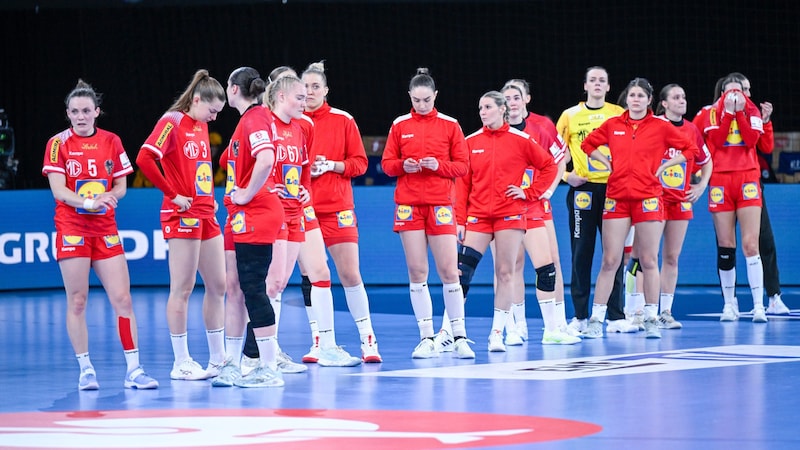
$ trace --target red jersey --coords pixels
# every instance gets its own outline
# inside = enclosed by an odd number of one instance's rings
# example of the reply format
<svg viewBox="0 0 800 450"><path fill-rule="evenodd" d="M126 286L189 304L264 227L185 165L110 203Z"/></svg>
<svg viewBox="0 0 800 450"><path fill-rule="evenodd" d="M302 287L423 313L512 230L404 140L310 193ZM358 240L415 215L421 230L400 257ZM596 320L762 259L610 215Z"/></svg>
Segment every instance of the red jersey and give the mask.
<svg viewBox="0 0 800 450"><path fill-rule="evenodd" d="M42 174L46 176L50 173L62 173L66 178L66 187L84 198L93 198L112 189L114 180L126 177L133 169L119 137L115 134L98 128L92 136L84 137L75 134L70 128L48 139L43 162ZM58 232L65 235L92 236L103 236L117 233L114 209L88 210L72 207L62 202L56 202L55 217L55 225Z"/></svg>
<svg viewBox="0 0 800 450"><path fill-rule="evenodd" d="M564 158L567 150L567 146L563 139L559 134L555 126L551 120L544 116L529 112L524 121L526 125L523 131L531 135L540 145L551 153L556 164L560 163Z"/></svg>
<svg viewBox="0 0 800 450"><path fill-rule="evenodd" d="M469 169L467 175L457 179L456 216L458 225L466 223L468 216L487 218L498 218L525 214L527 201L537 198L551 185L557 174L557 169L550 154L539 145L527 134L510 127L507 122L498 129L492 130L485 126L466 138L469 155ZM509 185L520 185L526 167L533 167L537 172L530 188L525 190L526 199L513 199L505 195Z"/></svg>
<svg viewBox="0 0 800 450"><path fill-rule="evenodd" d="M711 160L711 156L703 140L702 134L692 122L683 119L679 122L669 121L674 127L695 143L699 151L694 155L687 155L687 161L678 165L670 167L659 176L663 190L663 201L668 202L683 202L691 187L690 182L691 175ZM682 154L681 150L669 146L663 154L662 163L668 161L678 154ZM668 120L662 116L657 117Z"/></svg>
<svg viewBox="0 0 800 450"><path fill-rule="evenodd" d="M137 163L150 181L164 193L161 210L161 220L177 217L209 218L214 217L214 183L207 123L195 120L187 114L179 111L169 111L160 118L153 131L142 146L137 159ZM177 206L170 201L178 194L192 199L191 207L187 211L179 212ZM164 175L145 160L149 157L160 160Z"/></svg>
<svg viewBox="0 0 800 450"><path fill-rule="evenodd" d="M227 159L227 171L226 196L234 189L245 188L249 185L258 154L263 151L276 152L272 140L277 133L276 126L273 122L272 115L268 109L258 106L251 106L241 117L223 157ZM246 205L236 205L226 199L227 206L235 242L248 243L273 243L278 229L265 229L264 224L255 220L264 217L280 217L277 227L283 222L283 208L275 192L275 166L264 184ZM243 221L242 217L249 218L249 221Z"/></svg>
<svg viewBox="0 0 800 450"><path fill-rule="evenodd" d="M314 139L310 147L309 156L310 161L315 161L317 156L323 156L329 160L344 162L344 172L340 174L330 171L312 179L313 197L313 202L316 212L335 212L354 209L351 179L364 174L368 165L368 161L359 130L353 117L347 112L331 107L326 101L320 108L312 112L307 111L306 115L312 119L314 124Z"/></svg>
<svg viewBox="0 0 800 450"><path fill-rule="evenodd" d="M702 132L714 162L714 172L734 172L748 170L758 170L759 166L756 153L756 146L764 131L760 111L750 99L745 97L746 101L745 109L734 114L725 113L724 94L715 104L704 107L692 121Z"/></svg>
<svg viewBox="0 0 800 450"><path fill-rule="evenodd" d="M456 119L440 113L434 108L429 114L421 115L413 110L408 114L398 117L391 126L382 158L382 168L388 176L398 177L394 195L395 202L400 205L455 205L455 179L466 175L468 168L468 155L464 135ZM435 157L440 164L436 171L425 169L417 173L406 173L403 168L404 159L411 158L418 161L424 157Z"/></svg>
<svg viewBox="0 0 800 450"><path fill-rule="evenodd" d="M301 185L310 185L309 162L305 131L297 120L291 120L288 124L284 122L273 113L270 112L275 129L272 141L275 150L276 156L273 174L273 182L284 186L285 198L281 200L286 220L300 217L303 213L303 205L298 201L299 189Z"/></svg>
<svg viewBox="0 0 800 450"><path fill-rule="evenodd" d="M629 116L629 111L625 111L621 116L610 118L589 134L581 144L581 148L588 156L600 146L607 145L610 151L612 166L612 171L608 180L606 197L616 200L640 200L662 196L661 182L655 174L661 163L665 148L671 147L678 150L689 160L700 151L695 142L665 120L657 117L650 112L641 120L632 120Z"/></svg>

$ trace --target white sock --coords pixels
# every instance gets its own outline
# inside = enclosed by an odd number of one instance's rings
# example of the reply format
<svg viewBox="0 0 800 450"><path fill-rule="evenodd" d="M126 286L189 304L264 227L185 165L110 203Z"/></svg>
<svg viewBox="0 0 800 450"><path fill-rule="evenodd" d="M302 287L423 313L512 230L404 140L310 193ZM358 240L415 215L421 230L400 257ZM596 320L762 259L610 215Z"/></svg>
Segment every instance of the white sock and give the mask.
<svg viewBox="0 0 800 450"><path fill-rule="evenodd" d="M543 318L545 330L547 332L552 332L557 330L559 325L556 319L555 302L555 298L539 300L539 305Z"/></svg>
<svg viewBox="0 0 800 450"><path fill-rule="evenodd" d="M764 306L763 267L760 255L756 255L754 256L746 257L748 282L752 293L754 306Z"/></svg>
<svg viewBox="0 0 800 450"><path fill-rule="evenodd" d="M209 348L209 362L220 366L225 361L225 347L224 328L213 330L206 330L207 341Z"/></svg>
<svg viewBox="0 0 800 450"><path fill-rule="evenodd" d="M233 337L235 336L226 336L225 339L226 355L226 359L237 367L239 367L241 358L244 340L244 336Z"/></svg>
<svg viewBox="0 0 800 450"><path fill-rule="evenodd" d="M463 327L465 315L464 306L464 298L462 288L460 283L449 283L442 286L445 310L441 329L444 329L453 336L467 336L463 329L464 335L454 334L457 330L452 325L454 321L460 319L460 326Z"/></svg>
<svg viewBox="0 0 800 450"><path fill-rule="evenodd" d="M605 321L606 314L607 310L607 304L601 304L593 303L592 307L591 318L601 322L601 323Z"/></svg>
<svg viewBox="0 0 800 450"><path fill-rule="evenodd" d="M277 370L277 362L276 360L278 352L278 347L277 336L270 336L268 337L256 337L256 341L259 351L261 367L267 367L273 370Z"/></svg>
<svg viewBox="0 0 800 450"><path fill-rule="evenodd" d="M350 311L351 315L356 323L362 342L366 340L370 335L374 336L374 331L371 323L368 297L365 289L363 283L358 285L344 288L347 304Z"/></svg>
<svg viewBox="0 0 800 450"><path fill-rule="evenodd" d="M316 319L316 323L319 333L326 330L332 337L334 334L334 307L332 291L330 287L319 287L312 284L311 293L311 300L313 312ZM312 332L312 337L314 337L314 330L312 325L310 324ZM311 320L311 315L308 319ZM335 338L334 345L335 347Z"/></svg>
<svg viewBox="0 0 800 450"><path fill-rule="evenodd" d="M565 302L556 300L555 305L555 311L556 319L559 324L559 327L567 327L566 313Z"/></svg>
<svg viewBox="0 0 800 450"><path fill-rule="evenodd" d="M89 355L88 351L87 353L77 354L76 353L76 358L79 364L79 368L81 369L81 373L84 369L89 368L93 368Z"/></svg>
<svg viewBox="0 0 800 450"><path fill-rule="evenodd" d="M171 342L173 350L175 362L179 363L184 361L190 359L190 356L188 348L188 344L187 333L182 333L184 334L176 335L170 334Z"/></svg>
<svg viewBox="0 0 800 450"><path fill-rule="evenodd" d="M451 326L452 333L451 331L451 336L456 337L466 337L467 335L465 327L465 320L463 317L450 320L447 324Z"/></svg>
<svg viewBox="0 0 800 450"><path fill-rule="evenodd" d="M428 338L434 336L434 329L432 316L433 314L432 302L427 283L409 283L409 289L410 297L413 311L416 318L420 334L420 338Z"/></svg>
<svg viewBox="0 0 800 450"><path fill-rule="evenodd" d="M736 281L736 272L735 268L728 270L718 270L721 283L721 288L725 305L726 304L734 304Z"/></svg>
<svg viewBox="0 0 800 450"><path fill-rule="evenodd" d="M660 304L661 312L670 311L671 313L674 297L674 293L660 293Z"/></svg>
<svg viewBox="0 0 800 450"><path fill-rule="evenodd" d="M318 333L319 344L318 344L321 349L333 348L337 346L333 330L323 330Z"/></svg>
<svg viewBox="0 0 800 450"><path fill-rule="evenodd" d="M512 303L511 307L511 311L513 315L515 325L516 324L521 324L527 326L526 317L526 313L525 302L524 300L520 303Z"/></svg>
<svg viewBox="0 0 800 450"><path fill-rule="evenodd" d="M502 310L494 307L493 319L492 324L492 333L499 331L501 334L508 319L510 312L509 310Z"/></svg>
<svg viewBox="0 0 800 450"><path fill-rule="evenodd" d="M644 319L647 320L655 320L658 314L658 305L656 304L645 304L644 309Z"/></svg>
<svg viewBox="0 0 800 450"><path fill-rule="evenodd" d="M124 351L126 361L127 369L127 373L129 373L140 366L139 352L138 348L128 350Z"/></svg>
<svg viewBox="0 0 800 450"><path fill-rule="evenodd" d="M453 333L452 325L452 321L449 317L449 316L448 312L446 307L445 310L443 314L443 317L441 329L447 331L452 337Z"/></svg>
<svg viewBox="0 0 800 450"><path fill-rule="evenodd" d="M278 293L274 298L269 298L272 307L274 311L275 316L275 320L276 330L278 329L280 321L281 313L281 304L282 294ZM277 337L277 330L276 335Z"/></svg>
<svg viewBox="0 0 800 450"><path fill-rule="evenodd" d="M642 313L646 302L644 296L643 292L632 292L630 296L631 302L631 308L634 313Z"/></svg>

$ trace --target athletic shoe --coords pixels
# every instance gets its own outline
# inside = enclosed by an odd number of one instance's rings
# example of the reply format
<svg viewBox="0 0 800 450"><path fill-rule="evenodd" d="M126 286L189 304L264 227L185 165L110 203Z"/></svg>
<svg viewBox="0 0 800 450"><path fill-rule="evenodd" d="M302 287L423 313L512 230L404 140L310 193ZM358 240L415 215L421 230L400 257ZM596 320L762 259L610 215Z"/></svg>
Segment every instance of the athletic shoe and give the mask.
<svg viewBox="0 0 800 450"><path fill-rule="evenodd" d="M527 341L529 336L527 322L520 322L516 323L516 334L517 334L525 341Z"/></svg>
<svg viewBox="0 0 800 450"><path fill-rule="evenodd" d="M637 311L632 315L632 319L629 321L635 326L636 326L639 331L643 331L645 330L644 321L644 315L643 311Z"/></svg>
<svg viewBox="0 0 800 450"><path fill-rule="evenodd" d="M308 367L302 364L295 363L289 355L282 351L276 356L278 370L282 373L286 373L293 374L306 372L308 369Z"/></svg>
<svg viewBox="0 0 800 450"><path fill-rule="evenodd" d="M436 348L438 352L450 352L454 351L454 340L450 333L443 328L434 338L434 343L436 344Z"/></svg>
<svg viewBox="0 0 800 450"><path fill-rule="evenodd" d="M174 363L173 368L170 373L170 378L174 380L203 380L209 378L207 372L196 362L190 358L178 363Z"/></svg>
<svg viewBox="0 0 800 450"><path fill-rule="evenodd" d="M765 323L768 321L766 315L764 306L762 304L758 304L754 306L752 322L757 323Z"/></svg>
<svg viewBox="0 0 800 450"><path fill-rule="evenodd" d="M424 359L435 358L439 356L435 343L433 338L423 338L416 347L412 353L412 359Z"/></svg>
<svg viewBox="0 0 800 450"><path fill-rule="evenodd" d="M625 319L620 319L616 320L607 320L607 324L606 331L609 333L634 333L639 331L638 326L633 324Z"/></svg>
<svg viewBox="0 0 800 450"><path fill-rule="evenodd" d="M218 364L217 364L210 362L209 363L205 370L206 370L207 374L208 374L208 378L213 378L219 375L220 372L226 363L224 361Z"/></svg>
<svg viewBox="0 0 800 450"><path fill-rule="evenodd" d="M652 318L644 321L645 331L647 339L654 338L661 338L661 334L659 328L658 320L656 318Z"/></svg>
<svg viewBox="0 0 800 450"><path fill-rule="evenodd" d="M505 344L509 346L518 346L523 345L524 342L522 336L518 333L516 329L506 329Z"/></svg>
<svg viewBox="0 0 800 450"><path fill-rule="evenodd" d="M303 356L301 361L304 363L317 363L319 358L320 353L319 340L319 336L314 336L314 343L310 348L310 352Z"/></svg>
<svg viewBox="0 0 800 450"><path fill-rule="evenodd" d="M281 387L285 385L284 381L280 373L273 370L267 367L261 367L259 366L254 369L247 375L240 378L234 382L234 386L245 388L256 388L277 387Z"/></svg>
<svg viewBox="0 0 800 450"><path fill-rule="evenodd" d="M260 358L251 358L245 355L242 355L241 362L241 368L240 368L242 376L245 376L251 372L251 371L260 366Z"/></svg>
<svg viewBox="0 0 800 450"><path fill-rule="evenodd" d="M232 387L242 376L241 369L237 366L230 362L227 362L220 370L218 375L210 381L213 387Z"/></svg>
<svg viewBox="0 0 800 450"><path fill-rule="evenodd" d="M599 338L603 338L603 325L601 321L593 318L588 321L588 323L581 335L582 338L587 338L592 339Z"/></svg>
<svg viewBox="0 0 800 450"><path fill-rule="evenodd" d="M581 332L574 328L573 328L566 324L562 325L560 325L558 330L563 333L565 333L569 335L575 337L579 337L581 333Z"/></svg>
<svg viewBox="0 0 800 450"><path fill-rule="evenodd" d="M141 366L139 366L127 374L124 383L124 387L130 389L156 389L159 385L158 381L148 375Z"/></svg>
<svg viewBox="0 0 800 450"><path fill-rule="evenodd" d="M780 315L785 315L790 314L790 310L784 303L781 298L781 294L777 294L770 297L769 301L769 305L766 311L767 314Z"/></svg>
<svg viewBox="0 0 800 450"><path fill-rule="evenodd" d="M337 346L332 348L320 349L318 352L318 358L317 362L319 366L326 367L352 367L360 365L362 361L360 358L352 356L341 347Z"/></svg>
<svg viewBox="0 0 800 450"><path fill-rule="evenodd" d="M99 390L99 384L96 378L96 373L93 367L90 367L83 368L80 374L79 379L78 389L82 391L85 390Z"/></svg>
<svg viewBox="0 0 800 450"><path fill-rule="evenodd" d="M739 316L739 313L737 309L734 304L726 303L724 306L723 311L720 317L720 322L730 322L738 320Z"/></svg>
<svg viewBox="0 0 800 450"><path fill-rule="evenodd" d="M382 359L378 351L378 345L373 335L368 335L366 342L361 342L362 358L363 362L368 363L381 363Z"/></svg>
<svg viewBox="0 0 800 450"><path fill-rule="evenodd" d="M666 329L678 329L682 328L682 324L679 321L675 320L670 311L663 311L658 318L658 322L659 328Z"/></svg>
<svg viewBox="0 0 800 450"><path fill-rule="evenodd" d="M457 358L462 359L475 359L475 355L474 351L470 348L469 343L475 343L467 338L460 338L455 341L454 346L454 354Z"/></svg>
<svg viewBox="0 0 800 450"><path fill-rule="evenodd" d="M555 331L545 331L542 339L541 343L545 345L570 345L578 343L582 341L579 337L576 337L569 334L560 330Z"/></svg>
<svg viewBox="0 0 800 450"><path fill-rule="evenodd" d="M506 348L503 342L503 336L501 330L492 330L490 335L488 339L488 352L505 352Z"/></svg>
<svg viewBox="0 0 800 450"><path fill-rule="evenodd" d="M572 330L567 332L571 334L571 335L578 336L586 330L588 323L588 319L578 319L575 317L573 317L567 327Z"/></svg>

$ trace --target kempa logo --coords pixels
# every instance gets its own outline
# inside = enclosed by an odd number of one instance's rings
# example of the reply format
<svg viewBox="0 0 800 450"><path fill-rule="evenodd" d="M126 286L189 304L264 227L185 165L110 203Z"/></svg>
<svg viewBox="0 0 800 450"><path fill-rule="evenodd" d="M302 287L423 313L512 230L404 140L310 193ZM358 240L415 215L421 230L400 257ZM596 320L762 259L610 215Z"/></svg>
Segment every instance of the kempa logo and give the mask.
<svg viewBox="0 0 800 450"><path fill-rule="evenodd" d="M505 363L391 371L357 374L351 376L423 377L442 378L492 379L538 380L563 380L649 373L728 367L759 364L793 362L800 361L800 346L735 345L646 353L552 360Z"/></svg>

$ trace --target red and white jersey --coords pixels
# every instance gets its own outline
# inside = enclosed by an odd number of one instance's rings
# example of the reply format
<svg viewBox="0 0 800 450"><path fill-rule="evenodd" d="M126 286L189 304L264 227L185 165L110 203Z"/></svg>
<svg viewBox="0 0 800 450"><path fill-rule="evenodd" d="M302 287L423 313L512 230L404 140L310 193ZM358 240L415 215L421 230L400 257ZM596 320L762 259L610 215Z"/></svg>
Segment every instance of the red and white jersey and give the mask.
<svg viewBox="0 0 800 450"><path fill-rule="evenodd" d="M610 118L588 135L581 144L581 148L588 156L602 145L607 145L610 151L612 170L608 179L606 197L615 200L640 200L662 196L661 181L655 176L664 155L664 149L671 147L680 151L689 160L700 151L694 141L679 131L667 121L655 116L650 112L641 120L630 119L629 111L625 111L621 116Z"/></svg>
<svg viewBox="0 0 800 450"><path fill-rule="evenodd" d="M195 120L187 114L179 111L169 111L161 117L150 135L142 146L140 150L152 152L155 158L160 161L166 182L175 193L192 199L191 207L186 212L179 212L177 206L171 202L171 198L166 191L162 204L161 211L162 221L174 216L200 218L210 218L214 216L214 183L207 123Z"/></svg>
<svg viewBox="0 0 800 450"><path fill-rule="evenodd" d="M275 150L276 156L273 174L273 182L284 186L284 197L282 203L286 220L300 217L303 213L303 206L298 199L300 185L306 186L310 184L310 177L308 153L306 138L306 133L298 120L292 120L287 124L270 111L274 128L274 135L271 140Z"/></svg>
<svg viewBox="0 0 800 450"><path fill-rule="evenodd" d="M663 190L663 201L668 202L683 202L691 187L690 182L691 175L711 160L711 155L703 140L702 134L692 122L683 119L679 122L669 121L673 126L696 144L699 152L694 155L687 155L687 161L678 165L669 168L660 174L660 178ZM682 154L681 150L669 146L665 151L661 163L668 161L678 154ZM667 121L666 117L656 116Z"/></svg>
<svg viewBox="0 0 800 450"><path fill-rule="evenodd" d="M567 149L566 143L558 133L556 128L552 121L544 116L529 112L524 121L526 125L523 131L529 134L544 148L550 152L556 164L560 163L564 159Z"/></svg>
<svg viewBox="0 0 800 450"><path fill-rule="evenodd" d="M467 174L469 161L466 142L461 128L456 119L440 113L434 108L429 114L421 115L412 109L410 113L397 118L391 126L382 158L382 168L388 176L398 177L394 195L395 203L399 205L455 205L455 179ZM426 157L435 157L440 164L436 171L425 169L417 173L406 173L402 165L408 157L417 161Z"/></svg>
<svg viewBox="0 0 800 450"><path fill-rule="evenodd" d="M510 127L506 122L500 129L494 130L484 127L466 138L469 153L470 165L467 175L457 179L456 215L458 224L465 224L468 217L497 218L525 214L527 201L538 198L552 183L557 174L557 169L550 154L539 145L527 134ZM513 199L505 195L509 185L520 185L526 167L533 167L536 171L536 176L529 188L525 190L526 199Z"/></svg>
<svg viewBox="0 0 800 450"><path fill-rule="evenodd" d="M354 204L351 179L364 174L368 165L368 161L360 133L353 117L347 112L331 107L326 101L321 107L314 111L306 111L305 115L313 119L314 129L314 138L309 148L309 160L313 162L319 156L324 156L327 160L342 161L344 165L344 172L340 174L330 171L312 179L313 204L316 212L335 212L354 209Z"/></svg>
<svg viewBox="0 0 800 450"><path fill-rule="evenodd" d="M707 106L700 110L693 121L703 134L708 148L714 161L714 172L735 172L749 170L758 170L759 166L756 153L756 147L764 131L760 110L750 99L746 98L745 110L730 114L725 112L723 95L715 104Z"/></svg>
<svg viewBox="0 0 800 450"><path fill-rule="evenodd" d="M269 109L258 107L251 107L242 115L238 124L225 151L227 160L227 171L226 196L230 195L231 189L246 188L249 184L256 161L256 156L263 151L275 152L275 148L272 142L273 137L277 132ZM267 179L264 185L247 205L251 207L258 207L264 197L275 196L275 165L273 171ZM229 201L225 203L233 206Z"/></svg>
<svg viewBox="0 0 800 450"><path fill-rule="evenodd" d="M119 137L115 134L98 128L92 136L84 137L75 134L72 129L67 129L49 139L44 156L42 172L46 177L49 173L59 173L65 175L67 188L77 193L82 197L90 199L112 189L114 180L125 177L134 171ZM91 236L104 236L117 233L114 209L88 210L72 207L62 202L56 201L55 224L57 232L66 235Z"/></svg>

